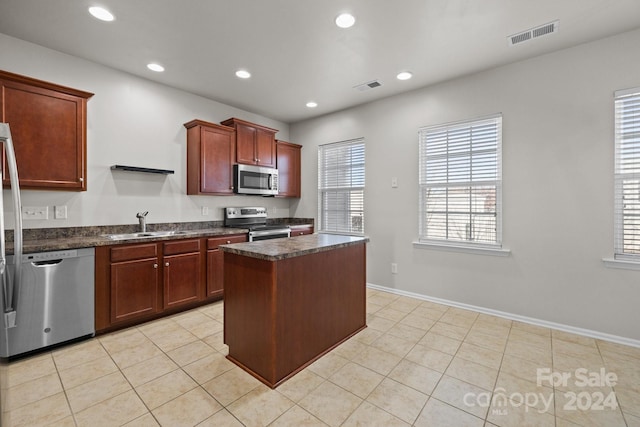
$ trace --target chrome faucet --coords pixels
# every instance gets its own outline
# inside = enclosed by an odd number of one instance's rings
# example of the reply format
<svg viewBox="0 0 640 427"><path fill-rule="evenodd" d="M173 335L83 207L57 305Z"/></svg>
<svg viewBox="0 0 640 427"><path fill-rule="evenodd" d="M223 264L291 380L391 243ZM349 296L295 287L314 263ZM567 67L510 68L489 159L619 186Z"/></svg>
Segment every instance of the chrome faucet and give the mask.
<svg viewBox="0 0 640 427"><path fill-rule="evenodd" d="M144 211L146 212L138 213L136 215L137 219L138 217L140 228L140 232L146 232L146 217L148 213L148 211Z"/></svg>

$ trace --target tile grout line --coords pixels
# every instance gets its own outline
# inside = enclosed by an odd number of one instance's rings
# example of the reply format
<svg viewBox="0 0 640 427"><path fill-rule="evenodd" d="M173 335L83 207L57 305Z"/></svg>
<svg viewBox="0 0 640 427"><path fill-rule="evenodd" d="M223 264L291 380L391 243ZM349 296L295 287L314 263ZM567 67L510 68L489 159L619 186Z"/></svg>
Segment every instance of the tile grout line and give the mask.
<svg viewBox="0 0 640 427"><path fill-rule="evenodd" d="M360 345L377 350L377 351L400 358L382 377L379 383L363 398L350 391L331 380L332 376L339 372L346 364L339 368L329 373L327 378L322 377L322 382L312 389L305 392L305 396L297 401L292 400L286 395L278 390L275 390L282 396L290 400L294 404L283 412L278 415L270 424L274 423L288 412L297 407L304 411L308 414L324 423L324 422L314 414L307 411L304 407L300 406L299 402L323 384L329 383L357 397L361 400L357 406L351 411L341 423L342 424L351 418L362 406L365 401L369 404L373 405L390 416L399 419L397 416L387 410L376 405L368 400L377 388L381 385L383 381L389 380L422 394L426 395L426 400L418 412L416 417L411 424L416 423L425 409L430 400L433 399L449 407L474 417L483 421L485 426L492 425L488 419L490 416L489 408L483 419L463 409L434 397L433 394L443 380L447 370L451 367L455 358L460 358L466 361L478 363L461 356L461 352L462 346L466 343L490 351L497 352L491 348L476 344L467 341L475 329L479 333L486 333L480 329L482 326L482 313L477 313L473 321L468 327L464 326L466 330L462 339L449 335L442 334L442 330L433 331L433 327L439 323L456 327L460 327L455 322L455 318L457 311L452 311L450 306L441 312L434 310L440 313L436 320L429 318L424 315L421 315L426 321L432 322L428 329L422 330L421 338L408 340L391 332L394 327L401 325L417 329L421 329L409 324L400 323L412 314L420 315L415 311L420 307L428 308L428 306L416 305L408 311L400 310L393 307L393 303L402 303L401 297L392 298L384 297L376 298L376 302L384 302L384 304L374 304L379 307L376 311L370 313L366 313L367 321L372 317L376 317L392 322L392 326L384 330L370 328L377 333L370 336L375 338L369 342L369 340L362 341L355 339L355 336L351 338ZM429 333L442 337L451 339L459 342L453 354L445 353L451 357L443 371L434 370L439 374L439 377L430 393L426 393L393 378L389 376L406 358L420 343ZM510 342L519 342L539 348L538 344L533 344L526 341L528 335L520 335L520 331L523 333L538 335L544 337L548 336L551 355L551 367L552 371L557 368L559 369L558 358L561 355L575 358L579 362L590 364L592 361L590 357L587 353L583 354L581 348L590 349L592 345L587 345L580 342L575 342L568 339L564 340L562 336L554 338L552 331L548 328L544 328L549 334L541 335L526 329L517 327L516 321L511 321L508 327L505 340L500 355L496 376L493 382L492 396L494 392L501 374L505 366L505 360L507 355L507 348ZM227 408L234 402L244 397L249 393L256 389L257 386L250 391L237 398L232 402L226 405L222 405L215 397L204 388L204 384L200 384L195 377L186 372L184 368L189 365L182 366L175 361L169 354L169 352L185 347L194 342L200 342L204 344L213 351L213 354L219 354L225 356L222 351L205 341L207 337L215 335L219 332L201 338L193 332L191 327L181 325L178 321L181 312L168 318L173 324L192 335L195 341L183 344L175 348L166 351L161 347L146 333L142 331L138 325L133 328L152 343L155 348L159 350L161 354L177 366L177 368L170 371L174 372L179 369L197 385L188 391L190 392L198 388L202 389L210 397L221 406L220 410L208 416L204 421L224 410L242 425L240 419L232 412ZM101 349L105 352L109 359L115 366L120 375L123 376L129 387L143 404L148 413L159 425L160 422L149 408L129 379L124 373L123 369L116 363L111 352L107 351L107 347L103 340L104 337L95 337L92 339L97 341ZM412 345L408 347L403 356L390 352L386 349L380 348L373 345L386 335L400 340L411 341ZM65 397L66 404L71 414L71 418L76 426L78 425L78 420L75 413L72 408L68 392L70 389L65 388L62 378L60 364L54 356L55 351L49 351L46 355L51 359L59 382ZM403 316L398 318L398 320L389 319L382 316L376 315L376 313L386 308L403 313ZM361 350L345 358L348 363L352 363L365 369L367 369L380 375L377 371L359 363L358 357L365 350ZM596 349L600 360L603 366L609 366L611 362L606 362L603 352L603 345L598 340L594 339ZM616 393L617 410L622 417L622 421L629 426L628 418L632 415L630 412L626 413L622 410L617 394ZM553 420L554 425L558 425L558 421L563 421L566 419L558 416L557 409L554 404ZM509 356L517 360L525 361L534 364L538 362L512 354ZM220 322L209 313L202 311L201 307L197 309L199 313L217 322ZM112 398L119 396L129 391L124 392L100 401L93 404L89 407L83 409L83 411ZM448 376L466 384L476 385L449 375ZM209 356L204 356L189 362L189 364L197 362ZM620 355L621 363L627 360L625 353ZM492 370L494 365L490 366L480 363L480 365ZM554 386L550 389L555 393L561 390ZM145 414L132 420L127 421L127 423L134 421L147 415ZM184 395L183 393L168 401L170 402ZM419 364L417 365L433 370L433 368ZM99 376L97 379L113 374L112 373ZM388 311L389 316L395 316L394 312ZM226 371L213 377L216 378L229 371ZM448 312L452 317L443 318ZM563 344L558 348L558 351L554 351L557 345ZM85 361L76 366L80 366L89 362ZM502 327L496 323L492 327ZM620 368L622 372L626 372L626 368ZM523 379L521 376L515 375L516 378ZM425 347L432 349L430 346L425 344ZM579 353L576 357L571 353ZM367 295L367 299L376 294L372 295ZM630 358L635 359L635 353ZM573 344L580 347L573 348ZM612 360L619 360L616 356ZM464 310L474 313L473 310ZM487 324L486 327L491 327L491 324ZM563 343L570 344L566 347ZM488 353L488 357L494 357ZM144 363L143 360L137 363ZM451 331L455 334L455 329ZM449 347L447 341L444 342ZM395 341L390 340L391 344ZM439 351L438 348L432 348ZM386 326L383 322L382 326ZM534 342L538 342L537 338ZM522 353L518 350L518 354ZM83 385L79 383L77 386ZM615 387L611 387L615 391ZM383 291L376 291L377 293Z"/></svg>

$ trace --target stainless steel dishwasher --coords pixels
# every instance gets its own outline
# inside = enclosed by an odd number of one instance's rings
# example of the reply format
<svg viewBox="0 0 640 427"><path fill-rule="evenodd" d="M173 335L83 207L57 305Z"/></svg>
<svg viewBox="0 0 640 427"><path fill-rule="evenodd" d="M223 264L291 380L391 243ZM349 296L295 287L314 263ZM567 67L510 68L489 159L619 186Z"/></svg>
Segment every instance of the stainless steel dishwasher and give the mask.
<svg viewBox="0 0 640 427"><path fill-rule="evenodd" d="M24 254L22 258L22 272L16 304L16 326L8 329L9 350L10 354L2 356L9 357L61 343L78 338L95 335L94 318L94 247L47 252ZM7 256L9 274L13 274L13 256Z"/></svg>

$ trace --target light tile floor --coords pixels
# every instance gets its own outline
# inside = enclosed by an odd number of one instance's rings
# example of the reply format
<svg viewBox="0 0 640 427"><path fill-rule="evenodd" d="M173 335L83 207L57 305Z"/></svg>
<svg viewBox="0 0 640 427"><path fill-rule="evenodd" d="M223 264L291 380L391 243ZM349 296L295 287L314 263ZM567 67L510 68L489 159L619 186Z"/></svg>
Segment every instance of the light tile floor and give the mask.
<svg viewBox="0 0 640 427"><path fill-rule="evenodd" d="M606 342L384 292L367 289L368 327L273 391L225 359L227 349L222 340L223 306L221 302L9 364L9 397L7 404L12 426L263 426L558 426L640 426L640 349Z"/></svg>

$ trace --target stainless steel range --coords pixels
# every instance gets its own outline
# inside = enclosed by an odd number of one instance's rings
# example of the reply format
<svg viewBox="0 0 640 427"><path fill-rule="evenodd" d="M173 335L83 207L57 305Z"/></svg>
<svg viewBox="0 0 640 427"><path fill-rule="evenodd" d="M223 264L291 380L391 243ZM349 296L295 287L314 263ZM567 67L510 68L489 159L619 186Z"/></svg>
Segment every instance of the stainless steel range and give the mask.
<svg viewBox="0 0 640 427"><path fill-rule="evenodd" d="M224 224L226 227L247 228L251 231L248 232L249 242L263 240L287 237L290 237L290 227L287 225L266 225L267 217L267 209L264 207L228 207L224 209Z"/></svg>

